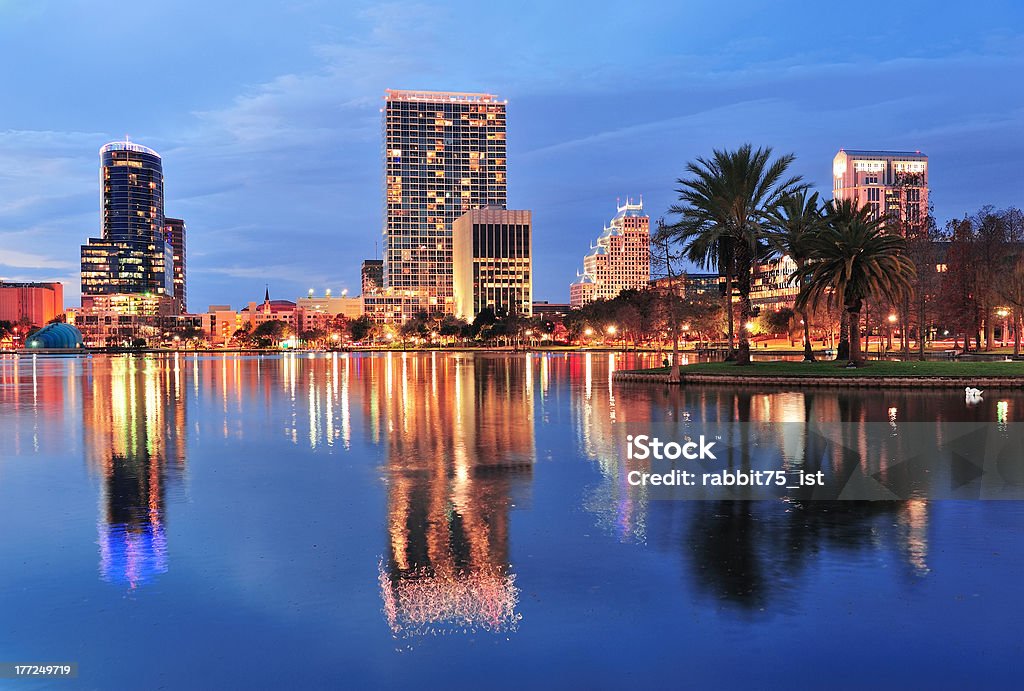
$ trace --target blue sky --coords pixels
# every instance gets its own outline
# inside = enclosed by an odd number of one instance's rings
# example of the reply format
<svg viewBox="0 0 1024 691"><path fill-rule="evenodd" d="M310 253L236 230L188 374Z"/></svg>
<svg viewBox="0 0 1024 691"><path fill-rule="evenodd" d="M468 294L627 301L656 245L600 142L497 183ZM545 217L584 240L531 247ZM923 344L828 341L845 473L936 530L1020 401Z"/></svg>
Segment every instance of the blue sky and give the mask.
<svg viewBox="0 0 1024 691"><path fill-rule="evenodd" d="M543 2L351 3L333 1L120 3L101 0L0 0L0 277L9 280L63 280L69 306L78 304L78 246L99 230L98 148L127 134L164 155L166 214L185 218L189 227L189 307L202 312L210 303L239 305L260 297L267 281L274 296L293 299L311 287L358 290L360 261L374 255L382 223L380 113L384 88L489 91L509 99L509 207L534 210L535 298L563 302L589 243L614 212L616 198L641 195L654 219L672 203L674 184L687 160L747 141L796 153L798 171L829 195L831 160L838 147L920 150L931 156L932 200L940 223L986 204L1024 206L1024 89L1024 8L1011 1L946 4L909 0L885 6L718 0L576 4Z"/></svg>

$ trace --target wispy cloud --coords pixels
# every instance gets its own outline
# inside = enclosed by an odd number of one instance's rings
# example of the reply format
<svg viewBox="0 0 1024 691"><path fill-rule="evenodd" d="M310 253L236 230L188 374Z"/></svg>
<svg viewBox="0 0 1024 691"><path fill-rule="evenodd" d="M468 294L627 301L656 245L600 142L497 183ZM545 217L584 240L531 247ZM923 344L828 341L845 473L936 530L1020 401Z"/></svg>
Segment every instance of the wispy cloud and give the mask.
<svg viewBox="0 0 1024 691"><path fill-rule="evenodd" d="M43 255L7 249L0 249L0 266L24 269L65 269L70 268L74 265L68 262Z"/></svg>

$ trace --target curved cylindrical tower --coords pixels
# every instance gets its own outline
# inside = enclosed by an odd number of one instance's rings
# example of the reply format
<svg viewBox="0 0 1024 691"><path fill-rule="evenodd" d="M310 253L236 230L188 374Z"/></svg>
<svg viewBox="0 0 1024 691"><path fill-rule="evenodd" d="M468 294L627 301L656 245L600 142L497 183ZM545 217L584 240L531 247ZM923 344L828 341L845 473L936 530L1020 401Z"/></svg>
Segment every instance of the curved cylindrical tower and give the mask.
<svg viewBox="0 0 1024 691"><path fill-rule="evenodd" d="M153 241L163 238L164 214L164 183L161 157L156 151L130 141L119 141L106 144L100 149L101 167L101 233L105 240L142 240Z"/></svg>
<svg viewBox="0 0 1024 691"><path fill-rule="evenodd" d="M159 296L174 296L173 255L166 235L164 212L164 183L161 156L153 150L130 141L119 141L106 144L99 151L101 164L100 171L101 238L89 238L88 244L82 246L81 281L83 295L140 294Z"/></svg>

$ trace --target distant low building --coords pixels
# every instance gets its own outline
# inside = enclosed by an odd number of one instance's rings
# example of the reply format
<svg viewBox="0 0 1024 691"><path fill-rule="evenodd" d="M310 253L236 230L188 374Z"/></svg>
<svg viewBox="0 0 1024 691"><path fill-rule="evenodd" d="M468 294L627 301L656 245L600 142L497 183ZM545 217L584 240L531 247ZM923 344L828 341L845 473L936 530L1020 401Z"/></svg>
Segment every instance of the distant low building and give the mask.
<svg viewBox="0 0 1024 691"><path fill-rule="evenodd" d="M533 315L556 323L560 323L570 311L571 307L569 303L551 303L547 301L534 301L533 306Z"/></svg>
<svg viewBox="0 0 1024 691"><path fill-rule="evenodd" d="M386 288L375 294L363 294L362 299L365 314L378 324L399 324L403 323L420 312L429 310L440 311L440 305L428 303L417 291L403 291L390 288Z"/></svg>
<svg viewBox="0 0 1024 691"><path fill-rule="evenodd" d="M25 349L32 351L66 351L83 350L85 346L82 334L75 326L64 323L56 323L46 325L25 340Z"/></svg>
<svg viewBox="0 0 1024 691"><path fill-rule="evenodd" d="M309 295L296 300L297 319L299 331L311 331L325 329L331 320L340 316L346 319L355 319L363 315L363 306L361 297L348 297L345 291L339 296L332 296L330 290L325 291L323 296L314 296L311 290Z"/></svg>
<svg viewBox="0 0 1024 691"><path fill-rule="evenodd" d="M674 288L676 293L688 300L693 300L706 298L711 299L720 298L724 293L724 283L718 273L689 273L685 272L673 277L662 277L651 281L652 288L663 290Z"/></svg>
<svg viewBox="0 0 1024 691"><path fill-rule="evenodd" d="M170 296L143 296L139 294L130 294L126 296L113 295L105 296L83 296L83 308L68 312L68 320L79 329L87 346L92 347L123 346L132 345L139 340L145 341L148 346L155 346L170 340L172 334L188 329L203 329L203 315L178 314L176 300Z"/></svg>
<svg viewBox="0 0 1024 691"><path fill-rule="evenodd" d="M755 265L752 277L750 297L752 307L772 311L777 311L783 308L793 309L799 290L798 283L791 278L797 267L795 262L788 256L783 255Z"/></svg>
<svg viewBox="0 0 1024 691"><path fill-rule="evenodd" d="M27 322L33 325L43 325L64 313L63 296L63 285L58 282L24 283L0 282L0 321L9 321L13 323Z"/></svg>

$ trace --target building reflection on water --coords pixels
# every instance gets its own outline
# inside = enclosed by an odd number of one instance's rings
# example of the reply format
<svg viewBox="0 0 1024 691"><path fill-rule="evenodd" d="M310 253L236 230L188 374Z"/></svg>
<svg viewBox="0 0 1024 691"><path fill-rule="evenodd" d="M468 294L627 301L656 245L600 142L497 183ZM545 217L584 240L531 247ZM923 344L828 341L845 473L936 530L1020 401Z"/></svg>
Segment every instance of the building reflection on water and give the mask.
<svg viewBox="0 0 1024 691"><path fill-rule="evenodd" d="M187 438L202 446L211 437L242 441L254 424L318 455L357 452L363 440L379 450L386 493L386 546L378 574L385 619L396 635L478 630L507 631L517 626L520 605L513 553L512 510L528 502L537 454L537 428L545 426L545 458L559 450L590 461L593 473L584 487L564 487L567 505L584 507L605 532L619 540L678 556L699 597L753 610L782 602L802 585L817 556L825 550L889 554L914 578L925 577L934 569L930 533L935 505L919 499L902 502L824 502L794 495L788 502L652 501L643 488L628 485L620 423L696 424L715 421L880 423L889 433L882 443L896 454L905 454L903 427L909 421L931 420L939 437L945 422L990 421L1006 427L1024 414L1016 400L994 397L971 407L950 393L927 391L745 391L724 387L664 387L612 382L614 369L652 364L650 358L607 353L500 355L445 353L328 354L243 357L231 355L176 355L161 357L95 357L48 368L60 376L37 376L36 360L0 364L0 403L12 405L20 419L2 448L21 455L61 445L51 430L84 425L84 454L102 489L99 525L100 573L105 580L137 586L168 570L167 505L185 475ZM776 444L787 467L834 472L855 455L868 473L886 473L877 445L863 429L852 428L844 442L847 457L793 426L780 425Z"/></svg>
<svg viewBox="0 0 1024 691"><path fill-rule="evenodd" d="M534 357L514 358L461 355L447 357L434 354L422 357L399 354L363 360L360 381L368 435L384 445L387 489L387 552L380 566L379 579L385 616L395 635L440 634L459 631L507 631L515 628L520 616L517 609L519 595L510 555L510 513L513 507L526 500L536 454L534 443Z"/></svg>
<svg viewBox="0 0 1024 691"><path fill-rule="evenodd" d="M91 375L84 381L82 401L86 458L90 468L101 478L101 513L99 522L100 570L102 579L137 587L168 570L165 505L167 484L179 482L184 474L187 426L183 384L183 357L171 359L116 357L91 359Z"/></svg>

